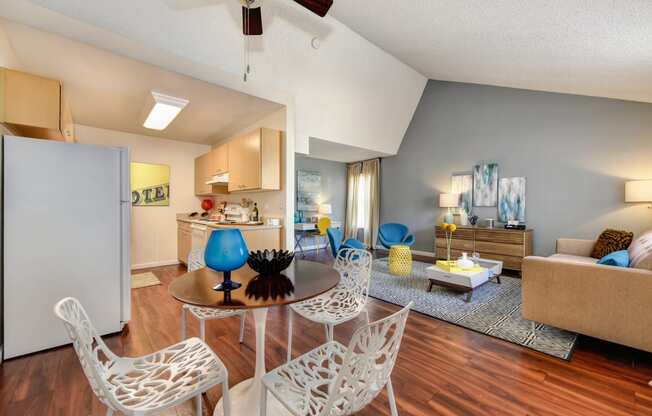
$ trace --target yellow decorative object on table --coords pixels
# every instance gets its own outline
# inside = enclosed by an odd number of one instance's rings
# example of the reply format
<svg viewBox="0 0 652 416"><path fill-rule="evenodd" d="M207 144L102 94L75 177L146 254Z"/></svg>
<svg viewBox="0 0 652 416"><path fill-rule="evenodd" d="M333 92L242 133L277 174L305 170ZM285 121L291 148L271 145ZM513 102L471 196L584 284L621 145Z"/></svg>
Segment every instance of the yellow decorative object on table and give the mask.
<svg viewBox="0 0 652 416"><path fill-rule="evenodd" d="M389 272L394 275L401 276L409 276L412 271L412 256L409 246L401 245L395 245L390 248L389 257Z"/></svg>

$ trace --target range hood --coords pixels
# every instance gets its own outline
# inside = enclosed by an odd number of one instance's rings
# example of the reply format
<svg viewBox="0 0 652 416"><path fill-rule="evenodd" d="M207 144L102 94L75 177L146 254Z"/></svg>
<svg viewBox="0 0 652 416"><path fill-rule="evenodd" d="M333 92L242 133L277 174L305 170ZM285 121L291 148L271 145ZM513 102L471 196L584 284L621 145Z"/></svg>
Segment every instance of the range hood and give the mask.
<svg viewBox="0 0 652 416"><path fill-rule="evenodd" d="M229 180L229 173L223 173L221 174L215 175L209 179L206 183L208 185L224 185L228 184Z"/></svg>

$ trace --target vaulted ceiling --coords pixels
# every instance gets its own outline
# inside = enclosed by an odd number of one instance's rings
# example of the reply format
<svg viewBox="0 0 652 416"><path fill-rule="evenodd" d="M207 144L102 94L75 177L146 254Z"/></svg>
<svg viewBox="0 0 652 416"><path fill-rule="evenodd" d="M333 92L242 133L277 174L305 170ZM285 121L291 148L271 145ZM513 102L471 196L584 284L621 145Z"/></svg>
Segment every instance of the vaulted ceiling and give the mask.
<svg viewBox="0 0 652 416"><path fill-rule="evenodd" d="M369 40L431 79L456 81L652 102L652 1L648 0L466 0L462 1L440 0L394 0L356 1L336 0L332 10L333 16Z"/></svg>

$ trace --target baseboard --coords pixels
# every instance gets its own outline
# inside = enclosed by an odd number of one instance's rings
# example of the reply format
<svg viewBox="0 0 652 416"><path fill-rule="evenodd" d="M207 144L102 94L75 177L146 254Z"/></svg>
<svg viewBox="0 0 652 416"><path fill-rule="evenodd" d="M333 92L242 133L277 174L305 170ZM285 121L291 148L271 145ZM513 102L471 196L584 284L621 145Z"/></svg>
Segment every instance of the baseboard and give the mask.
<svg viewBox="0 0 652 416"><path fill-rule="evenodd" d="M411 250L412 254L421 256L435 258L435 254L434 252L424 251L415 250Z"/></svg>
<svg viewBox="0 0 652 416"><path fill-rule="evenodd" d="M164 260L162 261L158 261L145 263L137 264L132 265L131 269L132 271L142 269L156 267L181 264L178 260Z"/></svg>

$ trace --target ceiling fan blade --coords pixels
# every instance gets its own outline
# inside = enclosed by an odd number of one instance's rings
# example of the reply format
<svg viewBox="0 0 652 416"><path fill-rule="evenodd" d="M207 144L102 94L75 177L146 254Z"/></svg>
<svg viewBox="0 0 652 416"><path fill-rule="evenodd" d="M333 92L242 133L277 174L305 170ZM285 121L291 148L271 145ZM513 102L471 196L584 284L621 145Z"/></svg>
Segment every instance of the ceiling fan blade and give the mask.
<svg viewBox="0 0 652 416"><path fill-rule="evenodd" d="M333 3L333 0L293 0L297 3L308 9L321 17L323 17L327 14Z"/></svg>
<svg viewBox="0 0 652 416"><path fill-rule="evenodd" d="M262 22L261 7L249 8L242 6L242 15L243 33L250 36L263 34L263 27Z"/></svg>

